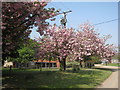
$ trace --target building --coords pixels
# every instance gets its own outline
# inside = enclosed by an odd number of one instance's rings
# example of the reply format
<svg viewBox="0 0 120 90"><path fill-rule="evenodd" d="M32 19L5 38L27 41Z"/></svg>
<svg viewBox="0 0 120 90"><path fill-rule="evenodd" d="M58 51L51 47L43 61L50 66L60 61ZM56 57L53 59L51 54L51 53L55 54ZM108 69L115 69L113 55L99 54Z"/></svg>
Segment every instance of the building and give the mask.
<svg viewBox="0 0 120 90"><path fill-rule="evenodd" d="M112 58L111 63L118 63L120 61L117 59L113 59Z"/></svg>
<svg viewBox="0 0 120 90"><path fill-rule="evenodd" d="M3 67L7 67L12 66L14 68L22 68L20 67L25 68L37 68L41 67L45 68L50 67L60 67L60 65L59 61L54 61L42 60L30 61L25 63L24 61L24 63L14 62L9 62L6 60L3 66Z"/></svg>
<svg viewBox="0 0 120 90"><path fill-rule="evenodd" d="M4 63L3 67L6 68L12 66L13 66L13 62L8 62L7 59Z"/></svg>
<svg viewBox="0 0 120 90"><path fill-rule="evenodd" d="M60 65L59 61L54 61L42 60L36 60L38 61L34 61L36 65L40 65L39 66L41 65L43 67L60 67Z"/></svg>

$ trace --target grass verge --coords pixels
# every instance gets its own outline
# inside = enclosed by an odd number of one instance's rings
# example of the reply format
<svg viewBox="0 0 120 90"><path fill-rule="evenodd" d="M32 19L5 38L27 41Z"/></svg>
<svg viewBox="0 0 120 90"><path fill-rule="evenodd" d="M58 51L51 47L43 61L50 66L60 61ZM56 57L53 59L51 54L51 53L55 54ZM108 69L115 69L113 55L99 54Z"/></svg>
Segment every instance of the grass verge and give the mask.
<svg viewBox="0 0 120 90"><path fill-rule="evenodd" d="M116 63L110 63L106 66L117 66L118 67L119 66L120 68L120 64Z"/></svg>
<svg viewBox="0 0 120 90"><path fill-rule="evenodd" d="M13 69L11 75L9 75L9 73L8 69L3 69L3 76L2 81L4 89L5 88L19 88L23 89L28 88L94 88L106 79L112 72L110 71L94 69L82 69L76 72L73 72L71 69L64 72L60 71L59 72L57 68L53 69L55 68L51 69L43 69L43 71L39 71L39 69L27 69L25 70Z"/></svg>

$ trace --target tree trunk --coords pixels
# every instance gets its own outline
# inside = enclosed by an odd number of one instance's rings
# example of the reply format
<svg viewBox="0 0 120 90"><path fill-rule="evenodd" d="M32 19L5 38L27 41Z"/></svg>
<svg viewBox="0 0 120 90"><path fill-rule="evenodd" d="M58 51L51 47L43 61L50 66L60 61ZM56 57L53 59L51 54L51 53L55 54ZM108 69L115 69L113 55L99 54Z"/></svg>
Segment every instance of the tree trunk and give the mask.
<svg viewBox="0 0 120 90"><path fill-rule="evenodd" d="M10 64L9 71L9 75L11 75L12 67Z"/></svg>
<svg viewBox="0 0 120 90"><path fill-rule="evenodd" d="M2 60L2 67L4 64L4 60Z"/></svg>
<svg viewBox="0 0 120 90"><path fill-rule="evenodd" d="M40 62L40 71L42 71L42 62Z"/></svg>
<svg viewBox="0 0 120 90"><path fill-rule="evenodd" d="M65 72L66 69L66 60L63 60L63 68Z"/></svg>
<svg viewBox="0 0 120 90"><path fill-rule="evenodd" d="M84 67L82 65L82 61L80 61L80 68Z"/></svg>
<svg viewBox="0 0 120 90"><path fill-rule="evenodd" d="M20 63L19 68L20 70L22 67L22 63Z"/></svg>
<svg viewBox="0 0 120 90"><path fill-rule="evenodd" d="M49 70L50 68L50 59L49 61Z"/></svg>
<svg viewBox="0 0 120 90"><path fill-rule="evenodd" d="M87 62L85 60L84 62L84 68L88 67L87 66Z"/></svg>
<svg viewBox="0 0 120 90"><path fill-rule="evenodd" d="M64 59L61 61L61 67L63 70L64 72L66 69L66 58L62 58Z"/></svg>

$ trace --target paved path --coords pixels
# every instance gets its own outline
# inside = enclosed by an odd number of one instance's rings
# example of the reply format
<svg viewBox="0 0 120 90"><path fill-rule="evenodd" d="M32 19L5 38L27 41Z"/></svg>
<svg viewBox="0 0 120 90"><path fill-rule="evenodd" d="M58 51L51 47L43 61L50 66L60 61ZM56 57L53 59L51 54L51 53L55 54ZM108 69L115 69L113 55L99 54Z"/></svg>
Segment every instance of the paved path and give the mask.
<svg viewBox="0 0 120 90"><path fill-rule="evenodd" d="M119 68L116 66L106 66L99 64L95 64L96 69L98 67L99 68L110 69L113 70L111 69L116 70L120 69L120 66Z"/></svg>
<svg viewBox="0 0 120 90"><path fill-rule="evenodd" d="M97 87L98 88L119 88L119 90L120 90L120 87L118 85L118 76L120 73L120 70L118 70L118 67L112 66L106 66L98 65L94 65L98 68L111 69L113 71L111 75L109 75L111 76L107 78L102 84ZM120 77L119 76L119 78L120 78ZM118 73L119 73L119 74L118 74Z"/></svg>

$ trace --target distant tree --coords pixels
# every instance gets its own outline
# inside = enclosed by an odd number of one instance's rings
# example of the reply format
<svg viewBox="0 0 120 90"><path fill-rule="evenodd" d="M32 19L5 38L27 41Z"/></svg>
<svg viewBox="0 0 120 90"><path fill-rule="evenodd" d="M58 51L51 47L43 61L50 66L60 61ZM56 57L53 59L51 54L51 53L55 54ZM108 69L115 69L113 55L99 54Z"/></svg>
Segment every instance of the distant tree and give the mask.
<svg viewBox="0 0 120 90"><path fill-rule="evenodd" d="M35 55L35 51L32 49L28 47L24 47L18 50L19 56L20 57L16 58L17 62L22 63L20 64L24 63L35 60L35 56L33 55Z"/></svg>
<svg viewBox="0 0 120 90"><path fill-rule="evenodd" d="M79 58L79 60L83 60L85 63L90 64L92 63L90 62L93 62L96 57L96 60L101 60L99 59L105 58L109 59L115 55L115 53L114 46L109 44L106 44L106 41L112 36L108 35L107 35L101 38L99 37L99 33L96 32L94 26L93 26L89 23L84 23L86 24L82 24L80 25L80 29L77 33L76 38L77 38L76 40L77 44L75 44L79 47L73 46L75 47L74 51L76 55L74 56Z"/></svg>
<svg viewBox="0 0 120 90"><path fill-rule="evenodd" d="M21 63L26 63L30 61L36 60L35 53L35 48L33 48L37 46L37 42L33 41L35 40L30 39L25 42L27 43L22 44L20 48L17 50L18 54L18 57L13 59L12 61L15 62L13 61L23 64Z"/></svg>

